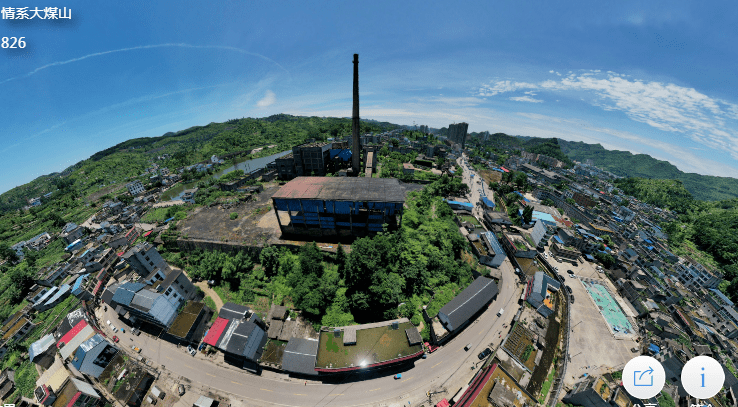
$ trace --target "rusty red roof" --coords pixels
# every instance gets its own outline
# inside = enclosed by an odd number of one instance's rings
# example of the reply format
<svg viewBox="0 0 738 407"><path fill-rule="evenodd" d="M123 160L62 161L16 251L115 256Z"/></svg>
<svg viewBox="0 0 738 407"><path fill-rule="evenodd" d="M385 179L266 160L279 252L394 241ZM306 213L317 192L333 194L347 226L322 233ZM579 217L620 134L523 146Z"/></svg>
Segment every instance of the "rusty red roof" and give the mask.
<svg viewBox="0 0 738 407"><path fill-rule="evenodd" d="M353 201L388 202L405 202L405 190L397 179L387 178L341 177L297 177L286 184L275 193L272 198L279 199L303 199Z"/></svg>

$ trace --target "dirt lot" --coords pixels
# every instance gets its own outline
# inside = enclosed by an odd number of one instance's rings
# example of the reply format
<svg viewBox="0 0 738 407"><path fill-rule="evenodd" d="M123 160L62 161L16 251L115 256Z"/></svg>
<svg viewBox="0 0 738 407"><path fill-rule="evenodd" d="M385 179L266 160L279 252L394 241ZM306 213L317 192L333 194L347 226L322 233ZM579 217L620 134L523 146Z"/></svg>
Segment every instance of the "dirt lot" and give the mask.
<svg viewBox="0 0 738 407"><path fill-rule="evenodd" d="M210 207L200 207L184 221L180 228L183 236L194 239L254 244L258 242L265 243L272 239L279 237L280 233L274 212L271 206L271 196L278 190L278 186L274 185L264 189L261 193L256 194L252 200L231 205L217 205ZM239 216L231 221L230 215L235 212Z"/></svg>

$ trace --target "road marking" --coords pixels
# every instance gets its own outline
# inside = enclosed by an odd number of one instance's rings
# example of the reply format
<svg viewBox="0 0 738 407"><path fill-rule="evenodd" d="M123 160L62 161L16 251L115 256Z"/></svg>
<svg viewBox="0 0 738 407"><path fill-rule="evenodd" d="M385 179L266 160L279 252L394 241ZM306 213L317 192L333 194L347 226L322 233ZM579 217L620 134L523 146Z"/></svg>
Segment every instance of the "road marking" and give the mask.
<svg viewBox="0 0 738 407"><path fill-rule="evenodd" d="M173 359L167 356L164 356L168 359L173 360Z"/></svg>
<svg viewBox="0 0 738 407"><path fill-rule="evenodd" d="M293 393L293 395L304 396L306 396L306 394Z"/></svg>
<svg viewBox="0 0 738 407"><path fill-rule="evenodd" d="M406 379L401 381L402 382L404 382L412 379L414 377L410 377Z"/></svg>
<svg viewBox="0 0 738 407"><path fill-rule="evenodd" d="M206 374L213 377L215 377L217 376L207 373Z"/></svg>
<svg viewBox="0 0 738 407"><path fill-rule="evenodd" d="M441 363L443 362L438 362L438 363L431 367L432 370L434 368Z"/></svg>
<svg viewBox="0 0 738 407"><path fill-rule="evenodd" d="M194 370L196 369L191 366L187 365L184 366L187 367Z"/></svg>
<svg viewBox="0 0 738 407"><path fill-rule="evenodd" d="M370 390L367 392L371 392L376 391L382 389L380 388L375 388L377 389Z"/></svg>
<svg viewBox="0 0 738 407"><path fill-rule="evenodd" d="M331 394L334 396L341 396L345 394L341 393L339 394Z"/></svg>
<svg viewBox="0 0 738 407"><path fill-rule="evenodd" d="M262 388L259 390L273 392L273 390L271 390Z"/></svg>
<svg viewBox="0 0 738 407"><path fill-rule="evenodd" d="M241 383L233 381L230 381L233 383L239 385L243 385Z"/></svg>

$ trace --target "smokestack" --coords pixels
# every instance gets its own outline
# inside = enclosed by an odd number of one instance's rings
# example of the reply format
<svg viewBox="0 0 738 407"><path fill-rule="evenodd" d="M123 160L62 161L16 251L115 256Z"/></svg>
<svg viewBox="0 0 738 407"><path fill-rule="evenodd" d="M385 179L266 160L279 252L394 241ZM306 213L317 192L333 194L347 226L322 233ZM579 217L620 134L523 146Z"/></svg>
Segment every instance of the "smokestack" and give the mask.
<svg viewBox="0 0 738 407"><path fill-rule="evenodd" d="M353 77L353 104L352 127L352 168L354 176L358 176L361 171L361 149L359 135L359 127L360 123L359 114L359 90L358 67L358 54L354 54L353 65L354 70Z"/></svg>

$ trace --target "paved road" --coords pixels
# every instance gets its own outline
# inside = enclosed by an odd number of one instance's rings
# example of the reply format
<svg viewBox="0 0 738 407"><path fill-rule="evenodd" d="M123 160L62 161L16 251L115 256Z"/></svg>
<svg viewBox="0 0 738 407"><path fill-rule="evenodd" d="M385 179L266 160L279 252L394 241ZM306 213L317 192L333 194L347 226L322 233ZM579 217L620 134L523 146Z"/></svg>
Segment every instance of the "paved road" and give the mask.
<svg viewBox="0 0 738 407"><path fill-rule="evenodd" d="M449 392L444 396L449 398L474 374L470 366L478 362L477 354L487 346L499 344L503 324L511 322L522 287L517 285L512 266L507 260L501 268L503 276L499 296L481 316L446 345L432 354L425 360L421 359L402 370L398 368L367 374L357 374L340 383L309 381L306 385L304 380L292 379L283 374L266 371L259 377L227 365L223 365L198 353L195 357L188 355L184 349L147 335L133 336L129 332L116 334L120 339L120 345L129 349L133 343L142 348L142 355L168 371L215 390L221 390L236 395L248 404L264 406L272 405L289 406L343 406L393 404L410 402L415 405L425 398L427 390L443 387ZM117 319L115 312L110 309L105 313L99 310L98 315L104 329L109 329L104 322L109 319L119 328L125 325ZM468 343L473 343L473 349L467 352L462 349ZM394 380L391 375L402 372L403 379ZM497 312L503 308L507 310L502 317L497 317Z"/></svg>
<svg viewBox="0 0 738 407"><path fill-rule="evenodd" d="M458 164L463 167L463 173L462 178L464 183L468 185L470 189L470 193L467 197L470 203L474 204L475 206L472 212L476 216L482 221L483 211L481 206L476 203L481 201L482 194L478 191L481 189L486 197L487 196L490 200L494 201L493 191L485 184L484 180L480 183L477 182L481 178L479 174L473 170L467 170L463 163L465 158L456 159ZM474 174L473 178L470 176Z"/></svg>

